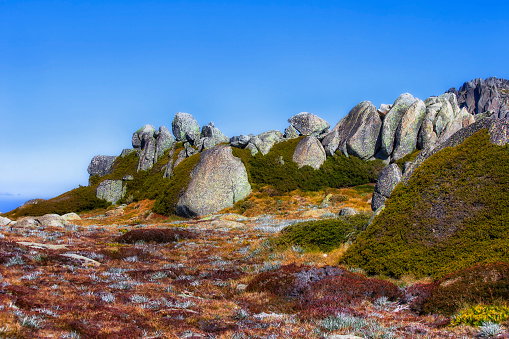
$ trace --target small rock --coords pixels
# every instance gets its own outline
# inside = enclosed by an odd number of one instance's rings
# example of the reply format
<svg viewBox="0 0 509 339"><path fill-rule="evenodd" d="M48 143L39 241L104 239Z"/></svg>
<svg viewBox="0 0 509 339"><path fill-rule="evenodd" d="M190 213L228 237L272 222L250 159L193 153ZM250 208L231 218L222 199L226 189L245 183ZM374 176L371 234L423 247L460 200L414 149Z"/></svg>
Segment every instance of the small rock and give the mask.
<svg viewBox="0 0 509 339"><path fill-rule="evenodd" d="M3 217L0 216L0 226L5 226L9 225L12 221L9 218Z"/></svg>
<svg viewBox="0 0 509 339"><path fill-rule="evenodd" d="M340 208L338 215L341 216L351 216L359 214L359 210L358 212L356 209L349 207L345 207L341 209Z"/></svg>
<svg viewBox="0 0 509 339"><path fill-rule="evenodd" d="M230 143L232 147L241 148L245 148L251 139L252 138L246 135L241 135L239 136L235 136L230 139Z"/></svg>
<svg viewBox="0 0 509 339"><path fill-rule="evenodd" d="M285 129L284 133L284 137L287 139L293 139L299 137L299 133L295 128L293 125L291 125Z"/></svg>
<svg viewBox="0 0 509 339"><path fill-rule="evenodd" d="M245 284L238 284L236 287L237 292L239 292L240 293L245 291L247 287L247 285Z"/></svg>
<svg viewBox="0 0 509 339"><path fill-rule="evenodd" d="M62 219L68 222L68 221L81 220L81 217L77 214L73 212L69 213L68 213L61 216Z"/></svg>
<svg viewBox="0 0 509 339"><path fill-rule="evenodd" d="M47 214L40 217L35 218L42 226L47 227L64 227L67 223L60 215L56 214Z"/></svg>

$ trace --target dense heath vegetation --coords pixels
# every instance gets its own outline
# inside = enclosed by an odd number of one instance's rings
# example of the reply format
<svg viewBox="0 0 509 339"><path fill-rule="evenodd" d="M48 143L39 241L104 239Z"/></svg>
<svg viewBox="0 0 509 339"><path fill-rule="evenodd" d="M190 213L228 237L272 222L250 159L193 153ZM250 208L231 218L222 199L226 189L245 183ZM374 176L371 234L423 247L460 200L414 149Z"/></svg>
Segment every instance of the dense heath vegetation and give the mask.
<svg viewBox="0 0 509 339"><path fill-rule="evenodd" d="M371 274L381 274L397 277L410 274L420 277L429 276L440 277L450 272L485 262L507 262L509 257L509 154L507 146L497 146L489 142L489 135L485 129L475 134L457 147L444 149L431 157L420 166L406 185L401 184L396 187L382 212L367 229L347 251L342 261L346 264L361 267Z"/></svg>

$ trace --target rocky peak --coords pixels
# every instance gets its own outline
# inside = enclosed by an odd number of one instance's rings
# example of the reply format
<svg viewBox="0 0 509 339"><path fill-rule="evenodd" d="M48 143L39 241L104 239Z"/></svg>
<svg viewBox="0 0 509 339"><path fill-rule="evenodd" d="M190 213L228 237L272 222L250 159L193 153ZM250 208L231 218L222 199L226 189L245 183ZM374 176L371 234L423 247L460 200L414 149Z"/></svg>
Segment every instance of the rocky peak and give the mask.
<svg viewBox="0 0 509 339"><path fill-rule="evenodd" d="M478 78L464 83L459 89L453 88L449 89L448 92L456 94L460 108L465 108L470 113L475 115L489 111L501 118L503 118L507 116L509 112L509 80L505 79L501 79L494 77L484 79Z"/></svg>

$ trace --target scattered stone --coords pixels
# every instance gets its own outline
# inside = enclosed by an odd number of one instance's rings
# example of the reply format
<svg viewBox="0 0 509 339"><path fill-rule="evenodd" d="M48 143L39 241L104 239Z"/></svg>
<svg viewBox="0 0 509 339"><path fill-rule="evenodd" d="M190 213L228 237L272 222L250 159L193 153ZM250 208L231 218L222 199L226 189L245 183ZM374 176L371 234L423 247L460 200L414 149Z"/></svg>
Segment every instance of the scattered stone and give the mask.
<svg viewBox="0 0 509 339"><path fill-rule="evenodd" d="M247 286L246 284L238 284L236 287L236 291L240 293L244 292L246 290Z"/></svg>
<svg viewBox="0 0 509 339"><path fill-rule="evenodd" d="M299 142L295 149L293 156L293 161L298 164L298 168L302 168L304 166L310 166L315 169L319 169L326 159L326 154L324 149L321 143L316 137L312 136L306 136Z"/></svg>
<svg viewBox="0 0 509 339"><path fill-rule="evenodd" d="M226 220L216 220L211 222L211 226L217 228L236 229L240 229L245 228L245 225L239 222Z"/></svg>
<svg viewBox="0 0 509 339"><path fill-rule="evenodd" d="M245 166L239 158L233 157L231 146L220 145L205 151L201 155L200 161L193 170L191 174L191 180L186 190L179 200L176 207L177 214L182 216L191 217L199 216L213 213L228 207L232 207L234 203L245 198L251 192L251 187L249 183Z"/></svg>
<svg viewBox="0 0 509 339"><path fill-rule="evenodd" d="M67 222L71 221L80 220L81 220L81 217L77 214L73 212L71 212L66 214L65 214L61 216L62 219Z"/></svg>
<svg viewBox="0 0 509 339"><path fill-rule="evenodd" d="M88 173L92 176L103 176L111 173L111 168L114 162L117 157L115 156L110 156L98 155L93 157L88 167Z"/></svg>
<svg viewBox="0 0 509 339"><path fill-rule="evenodd" d="M60 215L56 214L48 214L35 218L42 226L47 227L63 227L67 224L66 220L61 217Z"/></svg>
<svg viewBox="0 0 509 339"><path fill-rule="evenodd" d="M49 249L56 250L65 249L67 248L66 245L62 245L46 244L31 242L16 242L21 245L26 246L37 249Z"/></svg>
<svg viewBox="0 0 509 339"><path fill-rule="evenodd" d="M311 113L306 112L302 112L296 115L295 115L288 119L288 121L300 134L305 135L310 135L317 136L330 127L330 124L321 118Z"/></svg>
<svg viewBox="0 0 509 339"><path fill-rule="evenodd" d="M37 227L41 225L37 220L32 217L25 217L18 219L16 222L16 227L25 228L32 228Z"/></svg>
<svg viewBox="0 0 509 339"><path fill-rule="evenodd" d="M122 179L124 181L130 181L134 180L134 177L132 175L128 174L129 175L125 175Z"/></svg>
<svg viewBox="0 0 509 339"><path fill-rule="evenodd" d="M312 209L305 211L301 214L301 218L308 219L313 219L320 218L331 213L330 212L328 209L322 208L324 209Z"/></svg>
<svg viewBox="0 0 509 339"><path fill-rule="evenodd" d="M172 131L174 136L177 141L187 141L193 143L200 139L200 126L193 116L187 113L178 112L175 116L172 125Z"/></svg>
<svg viewBox="0 0 509 339"><path fill-rule="evenodd" d="M9 218L3 217L0 216L0 226L5 226L9 225L12 221Z"/></svg>
<svg viewBox="0 0 509 339"><path fill-rule="evenodd" d="M340 209L338 215L341 216L351 216L359 214L359 210L358 212L356 209L349 207L345 207Z"/></svg>
<svg viewBox="0 0 509 339"><path fill-rule="evenodd" d="M119 200L123 198L126 192L125 186L124 188L121 180L104 180L99 184L97 188L96 193L97 198L105 200L115 205Z"/></svg>
<svg viewBox="0 0 509 339"><path fill-rule="evenodd" d="M82 261L83 261L87 264L90 264L94 266L99 266L102 264L97 261L84 256L72 253L67 253L65 254L61 254L61 256L79 260Z"/></svg>

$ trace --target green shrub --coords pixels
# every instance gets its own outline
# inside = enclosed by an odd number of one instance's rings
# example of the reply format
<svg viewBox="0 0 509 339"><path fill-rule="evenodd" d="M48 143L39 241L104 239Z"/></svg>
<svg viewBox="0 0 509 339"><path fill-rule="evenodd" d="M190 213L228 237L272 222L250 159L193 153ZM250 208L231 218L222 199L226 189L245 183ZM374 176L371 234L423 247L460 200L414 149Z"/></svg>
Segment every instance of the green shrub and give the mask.
<svg viewBox="0 0 509 339"><path fill-rule="evenodd" d="M348 265L361 267L370 274L382 274L399 277L408 273L417 277L430 276L439 277L451 272L483 262L509 262L509 167L509 157L508 146L498 146L490 143L487 131L481 130L456 147L446 148L426 160L414 173L406 185L400 183L387 201L384 209L367 229L347 251L342 262Z"/></svg>
<svg viewBox="0 0 509 339"><path fill-rule="evenodd" d="M72 212L78 213L99 208L106 208L112 204L96 197L96 192L97 184L93 186L81 186L49 200L42 200L35 204L25 205L5 214L8 217L18 218L25 216L40 216L46 214L57 214L61 215Z"/></svg>
<svg viewBox="0 0 509 339"><path fill-rule="evenodd" d="M385 166L380 160L370 161L364 161L356 157L347 157L341 154L328 157L320 169L315 170L309 166L305 166L299 169L293 159L293 154L297 145L302 137L275 144L268 154L264 155L258 153L253 157L248 149L233 148L234 156L241 158L247 169L249 181L254 184L269 185L279 192L288 192L298 189L305 191L315 191L330 187L337 188L360 185L376 181L380 170Z"/></svg>
<svg viewBox="0 0 509 339"><path fill-rule="evenodd" d="M509 318L509 306L477 305L465 310L456 315L452 320L451 325L456 326L454 325L464 324L472 326L480 326L484 323L490 322L495 323L499 323L507 321Z"/></svg>
<svg viewBox="0 0 509 339"><path fill-rule="evenodd" d="M354 216L343 218L304 222L289 226L285 228L281 231L280 235L273 239L274 246L285 248L294 245L298 245L309 251L317 251L328 252L347 242L355 240L356 237L367 224L369 218L369 214L359 214Z"/></svg>

